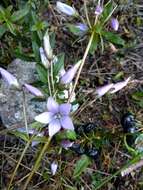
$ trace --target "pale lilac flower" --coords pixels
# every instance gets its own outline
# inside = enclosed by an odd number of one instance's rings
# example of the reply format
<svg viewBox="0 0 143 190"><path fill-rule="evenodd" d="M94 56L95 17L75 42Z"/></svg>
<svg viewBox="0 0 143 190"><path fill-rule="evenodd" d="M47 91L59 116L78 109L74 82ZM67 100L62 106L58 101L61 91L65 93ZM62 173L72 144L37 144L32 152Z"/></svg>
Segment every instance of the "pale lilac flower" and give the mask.
<svg viewBox="0 0 143 190"><path fill-rule="evenodd" d="M72 142L68 140L63 140L61 141L61 145L64 149L68 150L68 148L72 147L72 146L74 142Z"/></svg>
<svg viewBox="0 0 143 190"><path fill-rule="evenodd" d="M45 112L35 117L35 120L42 123L47 124L49 124L49 136L51 137L61 130L61 128L67 129L70 130L74 130L74 127L71 118L69 116L71 108L71 104L65 103L60 105L51 97L49 97L47 103L48 112Z"/></svg>
<svg viewBox="0 0 143 190"><path fill-rule="evenodd" d="M10 73L6 70L0 67L0 73L2 76L2 78L4 78L10 86L13 86L19 89L20 89L20 84L19 84L17 79L15 78L17 77L15 77Z"/></svg>
<svg viewBox="0 0 143 190"><path fill-rule="evenodd" d="M47 70L49 68L50 64L50 63L46 56L43 48L41 46L39 50L40 52L41 61L43 65Z"/></svg>
<svg viewBox="0 0 143 190"><path fill-rule="evenodd" d="M117 19L116 18L112 18L111 21L111 27L116 31L117 31L119 27L119 23Z"/></svg>
<svg viewBox="0 0 143 190"><path fill-rule="evenodd" d="M66 84L70 83L73 79L81 63L81 60L73 66L61 77L60 81L62 84Z"/></svg>
<svg viewBox="0 0 143 190"><path fill-rule="evenodd" d="M52 175L55 175L57 171L58 166L57 161L56 163L55 161L51 163L51 171Z"/></svg>
<svg viewBox="0 0 143 190"><path fill-rule="evenodd" d="M81 23L79 23L74 26L78 29L79 29L79 34L81 35L85 34L88 30L88 28L87 24Z"/></svg>
<svg viewBox="0 0 143 190"><path fill-rule="evenodd" d="M130 77L128 78L124 81L120 82L117 83L112 86L112 90L109 92L112 94L120 90L126 86L131 78Z"/></svg>
<svg viewBox="0 0 143 190"><path fill-rule="evenodd" d="M42 92L40 90L33 86L28 84L24 84L23 86L32 94L35 96L43 97L44 96Z"/></svg>
<svg viewBox="0 0 143 190"><path fill-rule="evenodd" d="M76 10L72 7L64 3L58 1L56 5L58 11L59 11L69 16L72 16L77 14Z"/></svg>
<svg viewBox="0 0 143 190"><path fill-rule="evenodd" d="M97 5L95 10L95 14L98 15L99 15L103 12L103 8L99 5Z"/></svg>
<svg viewBox="0 0 143 190"><path fill-rule="evenodd" d="M47 32L45 34L43 40L44 38L44 48L46 55L49 60L52 60L53 58L53 51L50 44L49 34L48 33L48 29Z"/></svg>
<svg viewBox="0 0 143 190"><path fill-rule="evenodd" d="M109 84L108 84L104 86L100 87L96 90L96 95L97 93L98 97L101 97L105 94L113 87L113 83Z"/></svg>

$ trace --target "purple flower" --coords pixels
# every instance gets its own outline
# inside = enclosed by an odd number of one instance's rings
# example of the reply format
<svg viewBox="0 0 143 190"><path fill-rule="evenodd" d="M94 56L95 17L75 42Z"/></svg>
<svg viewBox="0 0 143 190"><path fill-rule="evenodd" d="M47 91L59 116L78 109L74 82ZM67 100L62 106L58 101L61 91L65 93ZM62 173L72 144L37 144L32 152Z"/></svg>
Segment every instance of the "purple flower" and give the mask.
<svg viewBox="0 0 143 190"><path fill-rule="evenodd" d="M61 130L61 128L72 130L74 130L74 127L71 118L70 119L69 115L71 108L71 104L65 103L60 105L51 97L49 97L47 103L48 112L45 112L35 117L35 120L42 123L47 124L49 124L49 136L51 137Z"/></svg>
<svg viewBox="0 0 143 190"><path fill-rule="evenodd" d="M63 13L69 16L72 16L77 14L76 10L72 7L64 3L58 1L56 5L57 6L57 10L58 10Z"/></svg>
<svg viewBox="0 0 143 190"><path fill-rule="evenodd" d="M116 18L112 18L111 21L111 27L116 31L117 31L119 27L119 23L117 19Z"/></svg>
<svg viewBox="0 0 143 190"><path fill-rule="evenodd" d="M4 78L10 86L13 86L19 89L20 89L20 85L17 80L16 77L15 77L10 73L6 70L0 67L0 73L2 76L2 78Z"/></svg>
<svg viewBox="0 0 143 190"><path fill-rule="evenodd" d="M105 94L113 87L113 83L109 84L108 84L104 86L100 87L96 90L96 95L97 93L98 97L101 97Z"/></svg>
<svg viewBox="0 0 143 190"><path fill-rule="evenodd" d="M68 140L63 140L61 141L61 145L65 150L66 148L66 150L72 146L74 142L72 142Z"/></svg>
<svg viewBox="0 0 143 190"><path fill-rule="evenodd" d="M81 60L73 66L61 77L60 81L62 84L66 84L70 83L73 79L81 63Z"/></svg>
<svg viewBox="0 0 143 190"><path fill-rule="evenodd" d="M55 175L57 171L58 165L54 160L51 164L51 171L52 175Z"/></svg>
<svg viewBox="0 0 143 190"><path fill-rule="evenodd" d="M103 12L103 8L99 5L97 5L95 10L95 14L98 15L99 15Z"/></svg>
<svg viewBox="0 0 143 190"><path fill-rule="evenodd" d="M35 96L43 97L44 96L40 90L36 88L31 85L27 84L22 85L32 94Z"/></svg>
<svg viewBox="0 0 143 190"><path fill-rule="evenodd" d="M87 32L88 31L88 27L87 24L81 23L79 23L75 25L76 28L80 30L80 34L83 34Z"/></svg>

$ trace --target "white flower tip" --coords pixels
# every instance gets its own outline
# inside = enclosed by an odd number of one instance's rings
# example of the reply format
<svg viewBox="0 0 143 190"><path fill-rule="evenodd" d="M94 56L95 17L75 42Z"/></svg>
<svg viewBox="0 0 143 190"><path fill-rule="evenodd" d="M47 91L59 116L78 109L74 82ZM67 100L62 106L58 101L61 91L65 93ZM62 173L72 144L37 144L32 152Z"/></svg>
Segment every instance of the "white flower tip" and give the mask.
<svg viewBox="0 0 143 190"><path fill-rule="evenodd" d="M49 37L48 30L47 31L44 36L43 41L44 39L44 46L45 52L46 54L48 59L51 60L53 59L53 50L52 50Z"/></svg>
<svg viewBox="0 0 143 190"><path fill-rule="evenodd" d="M78 14L77 13L76 10L72 7L66 4L59 1L57 1L56 8L57 6L57 10L69 16L73 16Z"/></svg>
<svg viewBox="0 0 143 190"><path fill-rule="evenodd" d="M128 83L130 81L131 77L128 77L125 81L119 82L113 85L112 89L114 89L109 92L112 94L120 90L125 87Z"/></svg>
<svg viewBox="0 0 143 190"><path fill-rule="evenodd" d="M14 87L18 89L20 89L20 85L18 81L15 76L14 76L6 70L0 67L0 74L1 74L3 79L6 80L9 85Z"/></svg>
<svg viewBox="0 0 143 190"><path fill-rule="evenodd" d="M58 165L55 161L51 163L51 171L52 175L55 175L57 171Z"/></svg>
<svg viewBox="0 0 143 190"><path fill-rule="evenodd" d="M50 67L50 63L46 56L43 48L41 46L39 49L40 53L41 61L44 67L47 69Z"/></svg>

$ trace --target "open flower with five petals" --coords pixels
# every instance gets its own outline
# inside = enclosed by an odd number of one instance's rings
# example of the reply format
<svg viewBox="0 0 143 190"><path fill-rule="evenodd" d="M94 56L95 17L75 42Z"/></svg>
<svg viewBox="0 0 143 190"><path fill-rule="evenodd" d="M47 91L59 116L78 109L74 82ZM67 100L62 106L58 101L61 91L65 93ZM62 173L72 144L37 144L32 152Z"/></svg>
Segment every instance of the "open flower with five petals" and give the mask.
<svg viewBox="0 0 143 190"><path fill-rule="evenodd" d="M51 137L61 130L61 128L70 130L74 130L74 126L70 117L69 116L71 108L71 104L67 103L60 104L60 105L51 97L49 97L47 103L48 112L41 113L41 114L35 117L35 120L44 124L49 124L49 136Z"/></svg>

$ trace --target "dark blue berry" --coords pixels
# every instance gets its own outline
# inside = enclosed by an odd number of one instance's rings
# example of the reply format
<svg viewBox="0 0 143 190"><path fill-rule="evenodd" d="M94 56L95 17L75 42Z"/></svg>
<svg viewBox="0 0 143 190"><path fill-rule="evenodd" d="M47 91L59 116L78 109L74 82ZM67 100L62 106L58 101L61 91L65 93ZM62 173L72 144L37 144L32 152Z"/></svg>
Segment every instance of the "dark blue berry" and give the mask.
<svg viewBox="0 0 143 190"><path fill-rule="evenodd" d="M93 123L89 123L85 125L84 128L84 132L87 133L91 132L92 131L96 128L98 127Z"/></svg>
<svg viewBox="0 0 143 190"><path fill-rule="evenodd" d="M76 143L75 143L71 146L73 147L70 147L71 150L80 155L84 154L85 153L85 149L83 147L82 148L80 144Z"/></svg>
<svg viewBox="0 0 143 190"><path fill-rule="evenodd" d="M88 124L77 125L75 126L75 130L77 134L82 135L84 132L85 134L89 133L97 128L97 125L93 123L86 123Z"/></svg>
<svg viewBox="0 0 143 190"><path fill-rule="evenodd" d="M125 133L135 133L137 131L136 126L136 121L134 117L131 113L126 113L126 115L125 113L121 119L121 122L123 129Z"/></svg>
<svg viewBox="0 0 143 190"><path fill-rule="evenodd" d="M99 156L99 151L94 147L90 148L86 150L86 155L94 159L97 159Z"/></svg>

